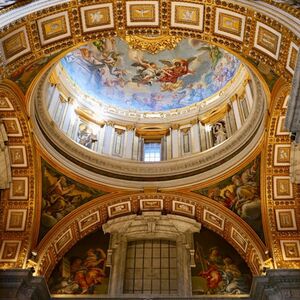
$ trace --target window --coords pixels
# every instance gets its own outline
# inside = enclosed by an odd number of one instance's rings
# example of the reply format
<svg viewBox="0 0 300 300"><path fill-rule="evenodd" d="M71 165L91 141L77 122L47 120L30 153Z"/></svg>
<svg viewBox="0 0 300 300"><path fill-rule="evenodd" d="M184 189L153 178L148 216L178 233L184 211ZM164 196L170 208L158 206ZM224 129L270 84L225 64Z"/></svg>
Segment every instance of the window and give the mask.
<svg viewBox="0 0 300 300"><path fill-rule="evenodd" d="M155 143L145 143L144 146L144 161L147 162L156 162L161 160L161 144L157 142Z"/></svg>
<svg viewBox="0 0 300 300"><path fill-rule="evenodd" d="M177 258L176 241L160 240L140 240L138 241L130 241L127 245L126 268L124 282L124 293L136 294L177 294Z"/></svg>

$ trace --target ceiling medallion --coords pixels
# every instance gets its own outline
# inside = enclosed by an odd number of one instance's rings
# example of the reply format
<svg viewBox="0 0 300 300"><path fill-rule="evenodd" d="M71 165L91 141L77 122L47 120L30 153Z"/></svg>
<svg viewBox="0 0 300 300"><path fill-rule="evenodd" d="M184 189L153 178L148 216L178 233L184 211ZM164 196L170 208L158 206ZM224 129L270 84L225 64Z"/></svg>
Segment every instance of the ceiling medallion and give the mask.
<svg viewBox="0 0 300 300"><path fill-rule="evenodd" d="M133 49L145 51L150 53L153 54L166 50L173 50L182 39L182 37L171 36L167 35L153 37L139 36L136 35L132 36L127 35L126 34L125 39L129 46Z"/></svg>

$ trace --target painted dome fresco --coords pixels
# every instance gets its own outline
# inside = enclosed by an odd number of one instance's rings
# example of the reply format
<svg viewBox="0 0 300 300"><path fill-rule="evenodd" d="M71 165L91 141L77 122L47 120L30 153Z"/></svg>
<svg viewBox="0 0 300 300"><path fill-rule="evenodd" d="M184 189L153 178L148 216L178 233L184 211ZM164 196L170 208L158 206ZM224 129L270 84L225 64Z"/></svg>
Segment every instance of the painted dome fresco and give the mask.
<svg viewBox="0 0 300 300"><path fill-rule="evenodd" d="M108 104L122 109L147 112L156 111L165 111L185 107L201 101L220 91L235 75L240 65L240 61L234 56L219 47L193 39L182 40L173 50L166 50L154 55L143 51L131 49L126 42L119 38L99 40L80 47L69 53L61 59L60 66L63 71L63 75L71 81L77 90L93 98L100 103Z"/></svg>

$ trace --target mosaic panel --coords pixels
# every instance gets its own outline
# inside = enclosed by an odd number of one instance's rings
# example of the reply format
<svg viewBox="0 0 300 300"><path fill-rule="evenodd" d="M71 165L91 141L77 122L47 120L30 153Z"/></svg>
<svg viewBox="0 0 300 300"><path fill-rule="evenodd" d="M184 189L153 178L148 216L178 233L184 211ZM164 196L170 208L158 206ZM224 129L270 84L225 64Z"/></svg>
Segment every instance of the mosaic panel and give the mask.
<svg viewBox="0 0 300 300"><path fill-rule="evenodd" d="M290 165L291 153L291 148L290 144L278 144L274 145L274 166L288 166Z"/></svg>
<svg viewBox="0 0 300 300"><path fill-rule="evenodd" d="M144 199L140 200L140 209L143 210L162 210L163 208L163 200L159 199Z"/></svg>
<svg viewBox="0 0 300 300"><path fill-rule="evenodd" d="M21 241L13 240L3 240L0 252L0 262L15 262L17 261L20 250L21 245Z"/></svg>
<svg viewBox="0 0 300 300"><path fill-rule="evenodd" d="M80 241L64 255L52 273L48 281L48 284L51 294L78 294L82 295L89 294L107 294L108 290L109 276L109 270L106 266L108 246L109 244L109 236L104 234L102 230L101 231L97 231L87 236Z"/></svg>
<svg viewBox="0 0 300 300"><path fill-rule="evenodd" d="M8 137L22 137L23 135L20 124L18 118L14 118L16 117L12 118L2 118L1 120L3 121L6 132Z"/></svg>
<svg viewBox="0 0 300 300"><path fill-rule="evenodd" d="M260 180L260 157L257 157L254 161L234 175L218 183L203 189L194 191L195 193L203 195L216 201L238 215L252 227L263 241L264 237L262 228L261 211Z"/></svg>

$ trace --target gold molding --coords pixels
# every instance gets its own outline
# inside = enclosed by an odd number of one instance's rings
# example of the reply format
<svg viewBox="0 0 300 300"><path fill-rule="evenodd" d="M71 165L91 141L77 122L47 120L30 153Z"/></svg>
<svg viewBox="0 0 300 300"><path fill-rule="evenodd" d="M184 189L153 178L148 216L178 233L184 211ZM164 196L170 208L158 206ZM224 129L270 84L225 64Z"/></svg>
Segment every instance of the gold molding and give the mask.
<svg viewBox="0 0 300 300"><path fill-rule="evenodd" d="M175 48L182 39L182 38L183 37L166 35L149 37L145 36L133 35L127 35L123 38L128 44L130 48L137 50L145 51L150 53L153 54L166 50L171 50Z"/></svg>

